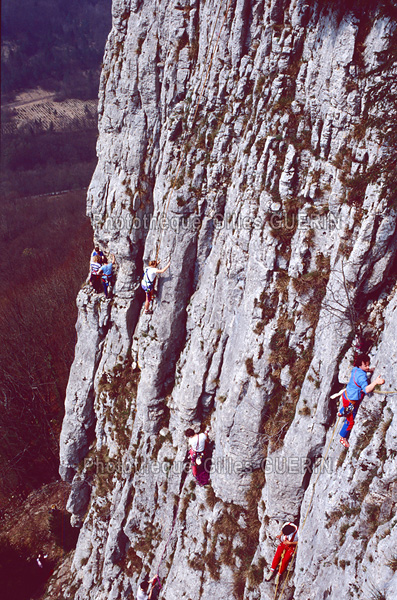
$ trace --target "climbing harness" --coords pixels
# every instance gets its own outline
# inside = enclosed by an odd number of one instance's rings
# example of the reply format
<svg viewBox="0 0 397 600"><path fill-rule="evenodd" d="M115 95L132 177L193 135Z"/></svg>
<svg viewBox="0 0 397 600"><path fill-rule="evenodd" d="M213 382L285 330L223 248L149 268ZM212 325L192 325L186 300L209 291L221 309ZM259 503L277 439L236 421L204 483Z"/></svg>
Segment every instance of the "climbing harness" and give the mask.
<svg viewBox="0 0 397 600"><path fill-rule="evenodd" d="M150 267L146 267L148 268L145 268L142 283L142 287L145 292L149 292L153 289L156 276L152 281L148 275L148 271Z"/></svg>
<svg viewBox="0 0 397 600"><path fill-rule="evenodd" d="M355 401L351 401L347 407L343 406L338 413L338 416L341 417L346 417L350 414L353 413L354 409L355 408L353 402Z"/></svg>

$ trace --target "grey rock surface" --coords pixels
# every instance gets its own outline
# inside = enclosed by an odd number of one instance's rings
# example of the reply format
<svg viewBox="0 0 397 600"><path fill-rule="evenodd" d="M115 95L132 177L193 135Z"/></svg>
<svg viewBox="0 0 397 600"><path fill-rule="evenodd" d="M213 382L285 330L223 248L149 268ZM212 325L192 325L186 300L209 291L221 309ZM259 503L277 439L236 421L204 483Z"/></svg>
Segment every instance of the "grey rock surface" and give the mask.
<svg viewBox="0 0 397 600"><path fill-rule="evenodd" d="M68 508L82 525L72 565L70 592L76 600L129 599L146 572L163 577L161 597L171 600L222 599L271 600L275 585L263 580L274 553L274 541L284 520L295 520L301 529L294 571L288 577L283 597L296 600L361 599L376 593L393 600L397 586L395 567L396 518L397 395L371 394L360 406L347 454L338 443L337 403L329 397L342 388L350 371L354 337L360 334L368 341L373 367L386 378L386 390L397 390L396 209L382 191L382 176L370 182L367 171L387 150L367 114L388 117L380 100L373 103L370 89L380 78L371 70L381 66L381 52L388 49L396 23L374 7L367 16L360 8L300 0L196 1L113 0L113 25L106 47L100 85L98 163L88 194L87 210L101 248L117 256L117 279L112 300L105 300L84 288L79 294L76 353L70 376L61 441L61 476L74 481ZM211 486L197 487L186 461L185 429L210 427L212 450ZM143 314L144 295L139 285L144 265L157 257L171 268L159 277L152 315ZM385 66L379 77L393 76L393 69Z"/></svg>

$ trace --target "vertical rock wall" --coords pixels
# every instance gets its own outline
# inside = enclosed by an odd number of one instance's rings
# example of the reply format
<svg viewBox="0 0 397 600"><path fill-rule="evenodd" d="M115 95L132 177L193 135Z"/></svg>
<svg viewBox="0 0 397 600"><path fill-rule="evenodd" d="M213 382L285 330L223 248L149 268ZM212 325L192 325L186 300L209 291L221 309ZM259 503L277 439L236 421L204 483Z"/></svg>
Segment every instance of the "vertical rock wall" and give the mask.
<svg viewBox="0 0 397 600"><path fill-rule="evenodd" d="M98 164L88 193L88 208L97 241L117 257L118 269L113 299L108 300L85 288L79 294L78 342L66 398L66 413L61 439L61 476L73 482L69 508L81 531L73 563L72 582L64 597L99 599L128 598L145 571L159 569L164 581L162 593L166 600L239 598L267 600L274 597L274 586L262 580L274 552L273 540L284 520L300 520L301 530L295 569L283 590L284 598L306 599L382 597L391 600L396 594L395 556L385 549L395 547L397 395L367 397L360 410L347 455L334 437L337 405L329 396L341 387L352 356L352 339L360 332L368 343L374 367L386 377L385 389L396 390L396 211L386 174L381 171L391 152L381 135L390 125L395 110L385 88L394 93L393 46L396 16L389 1L374 9L358 3L263 0L195 1L113 0L113 27L106 48L100 86ZM186 447L183 432L187 426L199 427L209 423L214 444L211 487L199 488L183 468ZM163 266L171 257L171 268L159 280L153 315L142 315L143 296L139 286L143 265L158 254Z"/></svg>

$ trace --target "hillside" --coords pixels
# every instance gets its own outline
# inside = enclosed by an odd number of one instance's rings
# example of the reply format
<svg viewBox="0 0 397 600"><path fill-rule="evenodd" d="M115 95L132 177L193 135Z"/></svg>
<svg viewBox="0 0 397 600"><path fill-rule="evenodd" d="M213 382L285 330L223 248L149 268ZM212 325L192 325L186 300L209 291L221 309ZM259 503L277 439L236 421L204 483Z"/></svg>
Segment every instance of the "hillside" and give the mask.
<svg viewBox="0 0 397 600"><path fill-rule="evenodd" d="M89 99L97 98L99 70L102 58L104 42L111 26L110 15L111 0L89 0L85 2L70 0L66 3L61 0L24 0L18 3L11 0L3 0L1 14L2 39L1 44L1 65L2 71L1 86L2 94L9 99L16 93L39 87L56 92L58 99L73 98Z"/></svg>
<svg viewBox="0 0 397 600"><path fill-rule="evenodd" d="M60 429L64 411L63 400L75 344L76 294L87 277L89 258L92 248L92 230L85 214L86 191L96 163L97 115L97 96L99 73L106 36L110 28L110 2L68 3L24 0L18 3L5 0L2 4L2 95L1 118L1 169L0 264L3 275L1 279L0 356L1 385L0 414L0 521L0 574L2 597L17 600L36 599L43 591L45 582L65 553L75 546L77 530L70 530L70 520L65 510L68 487L57 481ZM49 554L44 569L40 569L36 560L39 551ZM54 514L49 509L54 502L58 507Z"/></svg>

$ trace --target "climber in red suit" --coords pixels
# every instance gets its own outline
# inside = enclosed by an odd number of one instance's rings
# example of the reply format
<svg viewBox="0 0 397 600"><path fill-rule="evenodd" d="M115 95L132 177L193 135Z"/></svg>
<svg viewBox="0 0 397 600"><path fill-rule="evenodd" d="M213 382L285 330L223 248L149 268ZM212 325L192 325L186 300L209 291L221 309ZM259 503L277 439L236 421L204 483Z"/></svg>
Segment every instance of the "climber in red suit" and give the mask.
<svg viewBox="0 0 397 600"><path fill-rule="evenodd" d="M265 579L267 581L271 580L277 567L281 561L276 578L276 583L277 585L280 577L285 570L289 562L295 551L298 541L298 528L294 523L288 522L283 525L281 533L277 537L281 542L277 548L275 555L272 562L270 570Z"/></svg>

